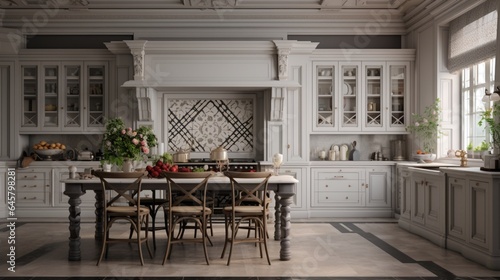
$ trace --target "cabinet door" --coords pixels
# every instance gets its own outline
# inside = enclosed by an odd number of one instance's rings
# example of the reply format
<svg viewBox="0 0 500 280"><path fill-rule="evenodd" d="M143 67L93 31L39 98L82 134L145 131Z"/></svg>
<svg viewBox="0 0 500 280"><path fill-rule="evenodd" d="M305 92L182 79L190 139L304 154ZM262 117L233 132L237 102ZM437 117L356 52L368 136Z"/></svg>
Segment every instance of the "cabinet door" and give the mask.
<svg viewBox="0 0 500 280"><path fill-rule="evenodd" d="M445 182L445 177L443 173L437 173L437 175L430 175L426 176L424 185L425 191L425 224L426 228L433 230L439 233L444 235L446 227L445 226L445 205L446 201Z"/></svg>
<svg viewBox="0 0 500 280"><path fill-rule="evenodd" d="M372 62L370 63L363 63L362 68L362 73L364 80L362 89L364 93L364 97L362 105L365 113L363 117L363 131L385 131L385 117L386 111L384 97L385 87L384 79L385 75L385 62Z"/></svg>
<svg viewBox="0 0 500 280"><path fill-rule="evenodd" d="M449 235L460 239L465 241L466 237L465 228L466 230L466 181L464 178L460 178L452 176L448 177L447 193L448 191L448 218L447 229Z"/></svg>
<svg viewBox="0 0 500 280"><path fill-rule="evenodd" d="M63 68L63 106L64 107L63 114L63 127L64 131L82 131L83 127L83 116L82 112L83 108L82 87L82 63L78 62L67 63L62 66Z"/></svg>
<svg viewBox="0 0 500 280"><path fill-rule="evenodd" d="M399 178L400 198L400 216L405 219L410 220L411 216L411 203L412 199L411 184L411 179L410 174L408 170L402 170L401 169Z"/></svg>
<svg viewBox="0 0 500 280"><path fill-rule="evenodd" d="M313 93L315 97L313 101L313 119L314 123L313 127L313 131L337 131L338 129L337 110L339 106L338 101L338 78L337 74L338 64L329 62L314 62L313 85Z"/></svg>
<svg viewBox="0 0 500 280"><path fill-rule="evenodd" d="M425 225L425 177L419 174L413 173L411 177L411 218L412 223L420 224L421 225Z"/></svg>
<svg viewBox="0 0 500 280"><path fill-rule="evenodd" d="M491 226L492 221L491 216L492 211L491 198L492 195L490 183L476 180L469 180L469 188L470 192L468 195L469 199L468 204L470 206L468 215L470 216L467 222L469 224L468 241L470 243L485 249L490 248L491 240Z"/></svg>
<svg viewBox="0 0 500 280"><path fill-rule="evenodd" d="M61 127L60 125L61 113L63 107L60 101L60 83L59 79L60 75L60 67L59 63L41 63L41 87L40 87L42 98L41 97L42 105L40 109L43 113L41 122L43 131L60 131Z"/></svg>
<svg viewBox="0 0 500 280"><path fill-rule="evenodd" d="M84 125L85 127L85 131L104 131L104 126L106 111L106 98L108 87L108 80L106 63L98 62L86 62L85 65L86 73L85 77L86 81L84 108L83 112L85 117Z"/></svg>
<svg viewBox="0 0 500 280"><path fill-rule="evenodd" d="M22 109L21 124L20 131L34 131L39 130L39 110L40 106L39 101L39 95L38 86L39 76L38 72L39 66L36 64L21 64L21 81Z"/></svg>
<svg viewBox="0 0 500 280"><path fill-rule="evenodd" d="M366 206L375 207L391 207L391 183L389 174L391 174L391 167L378 167L376 168L368 168L366 172L365 192Z"/></svg>
<svg viewBox="0 0 500 280"><path fill-rule="evenodd" d="M384 92L384 95L391 97L386 99L388 100L387 108L388 110L386 124L387 122L387 131L398 131L405 132L405 128L407 123L408 117L407 109L408 95L410 87L409 82L410 76L408 72L410 68L408 62L400 62L398 63L392 62L388 64L389 74L388 78L389 82L388 86L389 88L388 92Z"/></svg>
<svg viewBox="0 0 500 280"><path fill-rule="evenodd" d="M339 114L340 131L360 131L361 127L360 108L361 100L360 96L361 90L360 78L361 74L361 63L348 63L350 64L339 63L339 70L340 81L339 85L340 89L340 103L338 108Z"/></svg>

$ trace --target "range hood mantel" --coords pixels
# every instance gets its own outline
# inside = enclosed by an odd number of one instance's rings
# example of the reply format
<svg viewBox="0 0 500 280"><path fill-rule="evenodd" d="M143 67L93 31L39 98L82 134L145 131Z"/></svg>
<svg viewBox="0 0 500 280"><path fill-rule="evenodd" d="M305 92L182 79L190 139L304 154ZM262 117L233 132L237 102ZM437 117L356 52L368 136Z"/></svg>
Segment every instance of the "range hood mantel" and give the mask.
<svg viewBox="0 0 500 280"><path fill-rule="evenodd" d="M135 88L139 107L139 121L153 123L159 109L156 100L158 93L173 92L205 91L210 94L217 90L239 92L263 91L271 94L271 110L276 110L280 112L271 112L272 116L282 117L281 110L287 90L296 90L302 87L300 79L295 70L294 79L289 79L288 72L291 68L288 61L296 56L310 55L316 48L318 43L306 41L286 40L264 41L156 41L134 40L132 41L118 41L106 43L107 48L115 54L120 55L132 54L134 66L134 79L124 83L121 87L130 88Z"/></svg>

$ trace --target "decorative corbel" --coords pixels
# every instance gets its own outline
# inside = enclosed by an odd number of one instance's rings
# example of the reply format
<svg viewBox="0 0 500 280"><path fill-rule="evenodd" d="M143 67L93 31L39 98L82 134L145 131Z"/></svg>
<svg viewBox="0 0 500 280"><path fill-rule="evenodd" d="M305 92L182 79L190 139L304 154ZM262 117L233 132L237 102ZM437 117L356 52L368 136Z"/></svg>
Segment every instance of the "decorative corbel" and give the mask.
<svg viewBox="0 0 500 280"><path fill-rule="evenodd" d="M287 80L288 78L288 57L292 49L288 48L286 49L279 49L278 52L278 70L279 68L278 76L279 80Z"/></svg>
<svg viewBox="0 0 500 280"><path fill-rule="evenodd" d="M140 41L136 40L138 41L124 41L128 46L130 49L131 53L133 57L134 67L134 80L136 81L140 81L144 80L144 64L145 50L145 46L147 41Z"/></svg>

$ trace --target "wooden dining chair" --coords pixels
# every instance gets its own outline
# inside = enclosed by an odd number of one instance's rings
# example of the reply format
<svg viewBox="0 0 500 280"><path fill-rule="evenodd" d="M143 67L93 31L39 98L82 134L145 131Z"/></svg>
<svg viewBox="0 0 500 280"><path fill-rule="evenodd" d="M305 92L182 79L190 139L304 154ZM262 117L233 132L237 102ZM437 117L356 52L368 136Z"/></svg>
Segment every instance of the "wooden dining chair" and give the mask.
<svg viewBox="0 0 500 280"><path fill-rule="evenodd" d="M140 200L140 204L149 208L150 212L151 220L151 226L146 229L152 233L153 243L153 247L156 251L156 231L161 230L167 230L168 221L167 218L167 214L164 210L164 226L157 226L156 222L156 218L158 213L160 209L164 209L168 202L168 199L166 198L157 197L156 190L152 190L152 197L146 196L141 196ZM133 230L131 227L130 234L130 238L133 234Z"/></svg>
<svg viewBox="0 0 500 280"><path fill-rule="evenodd" d="M206 263L210 264L208 256L207 247L208 236L207 233L207 221L212 212L211 208L207 206L206 198L207 194L207 189L208 179L214 174L211 172L165 172L161 174L167 179L167 197L169 201L167 209L168 217L168 234L167 247L163 261L163 265L170 258L172 249L172 244L179 243L202 243L204 251ZM201 231L201 238L184 238L175 233L175 226L183 227L186 222L194 222Z"/></svg>
<svg viewBox="0 0 500 280"><path fill-rule="evenodd" d="M108 255L109 244L116 243L137 243L141 265L144 265L142 250L142 244L145 243L148 251L151 258L153 258L149 245L148 238L148 233L147 229L141 236L141 227L148 228L150 209L142 205L141 207L139 194L141 190L142 177L146 176L144 172L113 172L93 171L93 175L99 178L101 182L104 199L103 212L103 222L104 234L101 252L100 256L97 262L98 267L104 255ZM110 235L110 230L114 223L119 220L123 220L129 222L136 235L136 238L112 238Z"/></svg>
<svg viewBox="0 0 500 280"><path fill-rule="evenodd" d="M228 261L226 265L230 264L233 248L235 244L244 243L255 243L259 245L261 259L263 257L262 246L263 244L269 266L271 265L267 245L267 228L268 204L269 200L267 198L268 180L273 174L269 172L235 172L229 171L224 173L230 180L231 184L231 205L223 208L225 219L225 238L224 247L221 256L223 258L228 244L230 244ZM256 235L252 237L247 234L246 237L237 237L238 231L248 220L252 223L256 231ZM249 201L253 201L252 205L244 205ZM257 183L250 179L259 179Z"/></svg>

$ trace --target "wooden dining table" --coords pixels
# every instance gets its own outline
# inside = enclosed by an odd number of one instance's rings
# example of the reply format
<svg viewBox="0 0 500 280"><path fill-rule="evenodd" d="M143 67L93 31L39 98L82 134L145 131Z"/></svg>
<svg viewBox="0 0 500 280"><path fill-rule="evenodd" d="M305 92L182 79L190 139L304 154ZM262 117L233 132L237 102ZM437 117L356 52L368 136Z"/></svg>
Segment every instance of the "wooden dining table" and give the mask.
<svg viewBox="0 0 500 280"><path fill-rule="evenodd" d="M66 179L61 181L64 185L64 194L69 197L69 248L68 261L81 261L81 255L80 231L81 213L81 196L88 191L95 191L96 207L95 211L96 219L96 224L95 239L102 239L103 235L103 196L101 183L98 178L85 179ZM296 193L297 183L300 181L289 175L273 175L269 180L269 184L268 189L273 191L275 195L275 200L274 239L280 242L280 260L285 261L291 259L290 233L291 231L291 217L290 206L293 201L293 197ZM214 176L209 179L207 189L216 191L219 190L230 190L230 179L224 176ZM148 178L142 180L142 190L166 190L167 184L165 179ZM179 184L192 184L202 179L190 178L179 180ZM113 182L119 185L121 184L125 186L130 183L130 179L117 179ZM260 179L245 179L250 183L256 183Z"/></svg>

